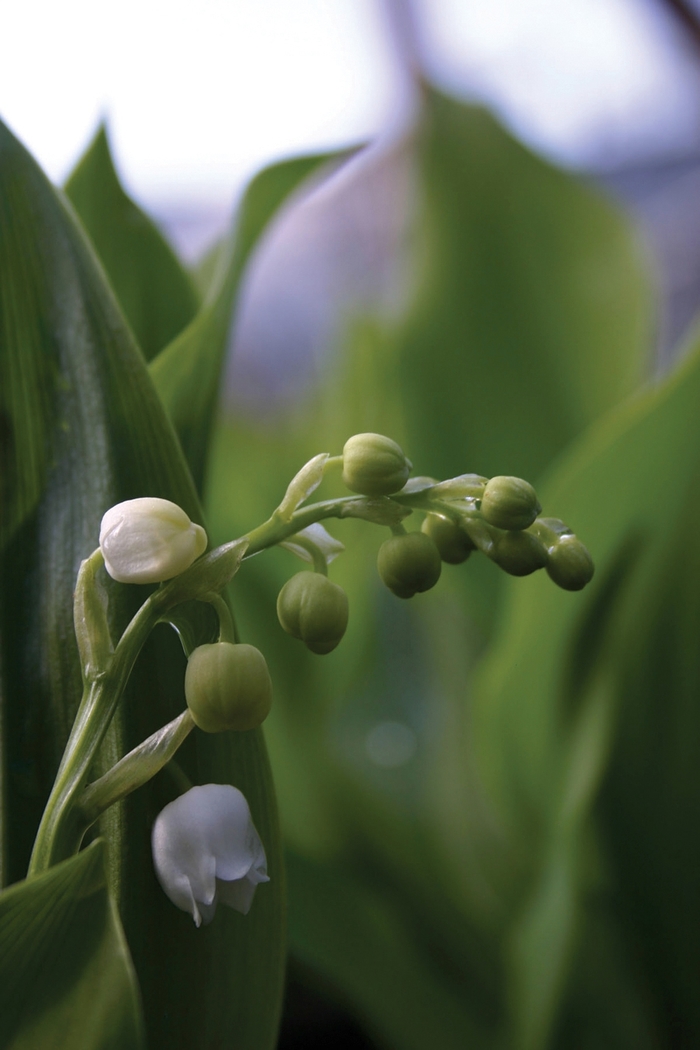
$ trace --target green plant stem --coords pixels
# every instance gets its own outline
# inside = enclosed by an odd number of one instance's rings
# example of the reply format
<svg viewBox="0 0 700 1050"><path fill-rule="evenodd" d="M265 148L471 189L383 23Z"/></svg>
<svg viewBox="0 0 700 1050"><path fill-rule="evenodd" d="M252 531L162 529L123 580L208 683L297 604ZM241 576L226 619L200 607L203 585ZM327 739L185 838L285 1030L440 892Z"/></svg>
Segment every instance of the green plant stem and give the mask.
<svg viewBox="0 0 700 1050"><path fill-rule="evenodd" d="M74 802L86 783L91 765L101 744L140 650L162 614L162 589L151 595L131 621L104 669L95 671L85 682L83 695L64 755L36 837L28 873L33 876L77 852L83 835Z"/></svg>
<svg viewBox="0 0 700 1050"><path fill-rule="evenodd" d="M219 641L235 644L239 641L238 635L233 617L226 602L222 596L218 594L211 594L206 599L215 609L219 618Z"/></svg>
<svg viewBox="0 0 700 1050"><path fill-rule="evenodd" d="M296 511L289 521L285 522L273 514L270 519L247 534L248 546L244 556L244 560L289 538L314 523L331 518L341 518L349 516L346 509L354 503L361 503L366 498L359 496L337 498L313 504ZM397 494L390 498L399 504L414 509L432 509L424 491L417 493L410 493L405 495Z"/></svg>
<svg viewBox="0 0 700 1050"><path fill-rule="evenodd" d="M102 777L100 790L94 785L84 794L90 768L110 723L139 653L152 629L174 605L193 599L211 602L218 611L222 640L236 640L232 619L223 599L214 589L225 586L235 572L245 549L245 558L274 546L320 520L344 517L350 505L363 497L350 496L313 504L295 512L288 522L277 514L239 540L226 544L204 556L181 576L158 588L147 600L131 621L113 653L100 652L102 667L94 663L94 642L91 646L93 659L84 660L84 692L64 755L38 831L28 873L35 875L77 852L87 826L84 821L96 819L92 814L104 800L96 792L104 789L104 798L111 797ZM145 757L151 745L146 741L123 759L105 777L114 776L115 801L151 777L153 772L141 777L135 773L135 765L144 760L144 771L149 767ZM425 492L393 496L400 505L428 509ZM88 561L92 579L100 557L96 551Z"/></svg>

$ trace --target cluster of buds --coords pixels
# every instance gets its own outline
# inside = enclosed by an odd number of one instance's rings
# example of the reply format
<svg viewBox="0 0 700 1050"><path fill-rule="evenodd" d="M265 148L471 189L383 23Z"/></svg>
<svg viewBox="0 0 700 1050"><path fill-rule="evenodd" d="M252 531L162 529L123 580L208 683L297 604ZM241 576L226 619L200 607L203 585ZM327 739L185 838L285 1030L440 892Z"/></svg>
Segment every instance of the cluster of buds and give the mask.
<svg viewBox="0 0 700 1050"><path fill-rule="evenodd" d="M497 476L490 479L477 475L465 475L433 486L430 498L441 505L439 512L429 512L422 524L422 531L433 539L444 562L458 564L466 560L474 550L480 550L511 576L525 576L544 568L554 583L565 590L576 591L582 589L593 578L594 566L587 548L560 519L539 516L542 508L534 488L523 479L509 476Z"/></svg>
<svg viewBox="0 0 700 1050"><path fill-rule="evenodd" d="M443 563L459 565L479 550L510 575L525 576L543 567L558 587L574 591L583 588L593 576L593 563L587 549L559 519L538 517L542 508L532 484L512 476L485 477L469 473L440 483L428 477L409 480L412 466L397 443L381 434L368 433L352 436L345 444L341 458L342 479L346 487L363 499L346 501L336 516L358 516L390 528L393 535L381 544L376 562L381 581L399 598L408 599L433 587L439 580ZM317 545L329 547L330 536L321 528L325 540L307 530L286 546L306 557L315 549L316 572L302 571L287 582L278 596L277 609L280 624L290 635L303 641L317 655L332 652L344 635L348 620L348 602L343 590L326 577L328 560ZM317 457L304 467L287 491L300 497L295 510L319 482L323 471L333 461L328 457ZM407 531L401 521L414 510L425 512L420 531Z"/></svg>
<svg viewBox="0 0 700 1050"><path fill-rule="evenodd" d="M532 486L518 477L468 475L441 481L426 477L411 478L412 465L394 440L369 432L350 437L339 457L321 453L302 467L269 520L243 537L206 554L207 533L179 507L167 500L149 497L129 500L109 509L102 520L99 549L81 565L75 597L75 624L85 686L82 703L35 845L32 871L41 870L66 854L66 843L79 825L84 831L110 805L143 784L171 759L187 734L196 727L207 733L246 732L259 728L271 709L273 688L265 657L256 647L239 641L222 592L245 558L280 544L312 565L290 577L279 593L276 614L283 629L319 656L332 652L346 633L349 611L347 594L327 577L330 563L344 548L320 523L331 518L356 517L391 531L379 548L376 565L382 582L398 597L406 600L435 586L444 563L457 566L479 550L509 574L522 577L543 567L557 586L576 591L589 583L594 567L587 549L559 519L539 516L542 508ZM197 925L211 921L218 901L247 913L257 884L267 881L265 853L242 792L228 784L193 787L163 810L153 828L153 856L157 876L172 902L191 913ZM131 665L151 629L181 603L208 601L219 615L219 640L188 649L184 686L187 707L183 714L138 746L93 784L86 784L88 770L126 682L118 668ZM95 578L101 565L114 580L124 584L157 584L114 649ZM309 505L308 498L337 466L351 494ZM407 531L403 522L416 511L424 516L419 530Z"/></svg>

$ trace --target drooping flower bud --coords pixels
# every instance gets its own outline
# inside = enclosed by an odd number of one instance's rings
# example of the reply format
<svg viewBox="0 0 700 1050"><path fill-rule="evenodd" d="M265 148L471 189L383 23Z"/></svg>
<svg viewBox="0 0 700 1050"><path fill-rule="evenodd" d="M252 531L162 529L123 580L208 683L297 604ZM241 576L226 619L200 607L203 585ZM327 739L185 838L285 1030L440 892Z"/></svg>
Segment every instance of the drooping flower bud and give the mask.
<svg viewBox="0 0 700 1050"><path fill-rule="evenodd" d="M485 487L481 501L481 514L488 523L504 530L520 530L528 528L534 521L541 509L535 490L529 483L520 478L507 476L497 476L490 479Z"/></svg>
<svg viewBox="0 0 700 1050"><path fill-rule="evenodd" d="M430 512L424 519L420 530L432 539L436 545L442 561L449 564L462 564L476 548L466 531L448 517Z"/></svg>
<svg viewBox="0 0 700 1050"><path fill-rule="evenodd" d="M277 602L277 612L280 624L287 633L303 641L312 652L322 655L330 652L339 644L347 627L349 613L347 596L344 590L320 573L303 571L294 575L280 591Z"/></svg>
<svg viewBox="0 0 700 1050"><path fill-rule="evenodd" d="M191 521L187 514L173 502L161 498L145 497L122 502L109 509L102 518L99 542L107 571L112 578L123 583L151 584L168 580L183 573L206 549L207 537L204 529Z"/></svg>
<svg viewBox="0 0 700 1050"><path fill-rule="evenodd" d="M250 909L257 884L268 881L264 848L252 820L246 799L238 789L229 785L209 784L195 787L165 806L155 821L152 833L152 850L156 875L165 893L178 908L191 913L197 927L212 921L219 902L246 914Z"/></svg>
<svg viewBox="0 0 700 1050"><path fill-rule="evenodd" d="M566 590L575 591L582 589L592 578L594 574L594 565L590 554L582 542L573 534L559 536L555 544L549 548L547 567L547 572L551 579L560 587Z"/></svg>
<svg viewBox="0 0 700 1050"><path fill-rule="evenodd" d="M258 727L269 714L272 701L272 684L266 661L262 653L252 645L217 642L196 647L189 658L185 676L185 697L194 721L202 731L213 733L229 730L246 731Z"/></svg>
<svg viewBox="0 0 700 1050"><path fill-rule="evenodd" d="M411 532L400 535L394 535L383 543L378 553L377 565L380 576L385 585L398 597L408 599L421 592L427 591L435 585L440 577L442 565L438 549L434 541L422 532Z"/></svg>
<svg viewBox="0 0 700 1050"><path fill-rule="evenodd" d="M520 531L509 531L497 537L494 544L493 558L499 566L512 576L525 576L547 565L547 552L544 546L538 538L529 531Z"/></svg>
<svg viewBox="0 0 700 1050"><path fill-rule="evenodd" d="M387 437L372 433L362 433L349 438L343 449L343 482L351 491L368 496L376 496L389 495L399 491L406 483L412 466L397 443Z"/></svg>

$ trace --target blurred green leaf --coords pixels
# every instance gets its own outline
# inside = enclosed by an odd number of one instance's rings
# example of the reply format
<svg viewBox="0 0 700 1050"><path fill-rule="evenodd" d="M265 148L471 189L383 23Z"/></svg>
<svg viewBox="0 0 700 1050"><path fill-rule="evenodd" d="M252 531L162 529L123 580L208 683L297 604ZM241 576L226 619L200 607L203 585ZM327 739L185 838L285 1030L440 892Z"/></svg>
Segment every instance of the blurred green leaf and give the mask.
<svg viewBox="0 0 700 1050"><path fill-rule="evenodd" d="M576 722L585 709L590 686L602 672L612 678L606 706L613 733L602 760L591 743L586 754L590 763L602 762L602 790L592 791L586 807L595 823L630 959L641 972L641 982L657 1030L681 1033L688 1046L700 1039L700 1013L693 987L700 960L700 910L695 889L700 861L700 779L698 775L700 664L698 656L700 553L696 523L700 512L700 357L696 351L674 376L596 424L562 461L542 490L542 500L573 526L592 551L598 569L592 584L580 596L561 592L534 577L511 589L508 606L478 689L477 739L483 772L514 836L540 843L545 857L557 838L557 812L572 768L569 749ZM562 995L585 928L587 902L580 869L575 872L568 908L572 924L568 965L557 979ZM518 979L526 983L536 952L521 955ZM567 1004L550 1003L552 1021ZM535 1046L548 1046L546 1026ZM538 1009L531 998L524 1014ZM547 966L559 965L550 954Z"/></svg>
<svg viewBox="0 0 700 1050"><path fill-rule="evenodd" d="M646 262L627 222L597 191L540 159L510 136L486 110L465 106L428 88L418 134L417 163L423 193L418 261L418 287L398 337L398 367L411 447L419 450L429 472L444 478L470 469L486 475L513 474L535 481L556 454L592 420L635 390L648 373L652 343L652 323Z"/></svg>
<svg viewBox="0 0 700 1050"><path fill-rule="evenodd" d="M34 834L80 699L81 681L72 621L73 590L79 562L96 547L102 513L120 500L149 495L175 500L197 522L203 518L184 458L130 332L73 216L28 154L5 127L0 124L0 486L0 695L2 699L2 873L4 885L24 877ZM261 732L191 735L177 758L193 783L234 781L247 798L268 854L271 882L260 890L246 918L223 907L211 927L200 931L166 899L153 874L149 830L158 811L179 791L166 772L106 814L100 827L108 843L108 884L115 895L142 992L150 1047L213 1048L230 1039L242 1050L261 1050L274 1044L282 990L284 955L282 870L272 784ZM161 625L146 646L103 746L96 776L183 709L184 656L172 630ZM105 576L113 631L117 636L148 591L115 584Z"/></svg>
<svg viewBox="0 0 700 1050"><path fill-rule="evenodd" d="M614 694L611 681L599 677L592 685L582 706L564 758L565 781L558 795L558 810L554 818L550 844L523 913L516 922L511 935L512 959L512 1005L514 1017L514 1044L523 1050L532 1050L549 1045L549 1039L570 974L577 942L581 937L582 913L581 902L595 880L586 852L592 833L590 822L591 809L607 765L612 732Z"/></svg>
<svg viewBox="0 0 700 1050"><path fill-rule="evenodd" d="M102 843L96 842L83 852L39 876L17 884L0 894L0 1046L21 1050L53 1050L60 1047L78 1047L82 1050L136 1050L145 1046L138 987L119 918L105 887Z"/></svg>
<svg viewBox="0 0 700 1050"><path fill-rule="evenodd" d="M433 1045L458 1050L470 1045L485 1050L492 1042L473 1018L473 1003L465 1000L464 991L443 959L432 957L425 945L416 944L390 889L382 888L352 869L343 873L337 866L304 858L292 852L287 859L290 894L290 931L296 957L314 971L322 973L350 1001L369 1031L375 1033L382 1044L416 1050Z"/></svg>
<svg viewBox="0 0 700 1050"><path fill-rule="evenodd" d="M418 472L444 478L466 472L519 474L534 482L591 421L636 390L646 373L651 337L650 298L642 253L628 225L598 193L531 154L483 111L463 106L426 88L422 116L411 138L417 184L416 213L409 218L406 301L397 319L358 317L345 324L304 400L259 419L225 418L216 430L207 505L215 536L242 533L277 504L293 472L318 451L337 454L351 433L374 430L399 440ZM491 631L497 627L502 573L476 554L463 567L445 567L436 591L403 604L382 592L372 566L383 532L344 521L330 528L349 548L330 570L350 596L350 629L338 650L319 661L281 633L273 611L277 591L296 567L288 554L268 555L244 566L235 583L243 633L269 652L277 696L267 735L277 779L285 837L299 856L341 879L346 856L357 844L357 823L363 819L367 845L399 882L399 865L424 891L440 895L455 927L479 933L452 970L465 995L473 993L482 955L502 952L509 924L522 914L540 868L554 881L563 870L562 914L568 922L569 897L590 884L578 870L590 813L584 805L550 849L525 821L517 830L495 810L475 768L470 681ZM376 976L346 973L351 931L334 941L324 940L316 910L322 903L299 893L292 903L292 950L328 973L363 1010L381 1012L381 997L373 998ZM526 957L533 942L553 950L552 971L536 974L522 995L536 1003L533 1032L542 1032L556 1012L552 1004L566 979L571 941L548 900L545 912L518 927ZM398 722L415 734L417 755L400 770L382 771L367 758L369 732L383 721ZM405 952L406 988L419 988L425 952L446 952L450 924L430 917L434 945ZM506 721L484 745L490 788L507 762L515 729ZM354 908L353 938L372 943L375 936L357 884L343 881L344 909ZM377 151L357 158L354 177L361 181L372 164L387 157ZM496 1007L486 1037L496 1038L505 1018ZM398 906L407 925L415 912L412 895ZM410 1035L391 1029L397 1046L410 1045ZM511 585L530 595L532 580L516 580ZM543 792L553 789L549 770L542 770ZM518 725L527 721L526 706L519 696ZM557 592L550 580L537 579L535 586ZM407 848L420 828L423 847ZM544 509L559 515L558 495ZM576 602L576 596L557 593L554 600ZM525 626L508 624L521 640Z"/></svg>
<svg viewBox="0 0 700 1050"><path fill-rule="evenodd" d="M125 316L145 357L149 360L178 334L192 320L199 306L199 299L192 281L158 228L124 191L113 164L106 128L103 124L66 183L65 192L78 213L105 270Z"/></svg>
<svg viewBox="0 0 700 1050"><path fill-rule="evenodd" d="M300 183L331 156L324 154L297 158L282 162L264 170L255 177L246 191L230 235L221 245L215 246L205 262L202 279L209 289L205 303L194 320L151 364L151 374L157 390L176 429L198 488L202 489L214 415L219 401L221 375L232 323L232 317L242 273L255 245L277 210Z"/></svg>

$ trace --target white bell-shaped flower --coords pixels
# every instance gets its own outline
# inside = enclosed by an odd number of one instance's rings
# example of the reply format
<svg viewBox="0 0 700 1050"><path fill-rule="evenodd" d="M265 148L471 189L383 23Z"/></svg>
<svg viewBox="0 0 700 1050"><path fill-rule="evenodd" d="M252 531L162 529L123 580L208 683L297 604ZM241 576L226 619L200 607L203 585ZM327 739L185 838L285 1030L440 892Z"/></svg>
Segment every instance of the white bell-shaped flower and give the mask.
<svg viewBox="0 0 700 1050"><path fill-rule="evenodd" d="M207 537L204 529L191 521L187 514L176 504L166 499L147 497L125 501L110 508L102 518L99 541L107 571L111 577L120 582L141 584L156 583L171 579L185 571L206 549Z"/></svg>
<svg viewBox="0 0 700 1050"><path fill-rule="evenodd" d="M193 788L166 806L156 819L152 834L153 859L157 877L165 893L178 908L191 913L197 927L212 921L219 901L247 915L258 883L268 881L264 848L253 823L247 802L241 791L229 785L210 784Z"/></svg>

